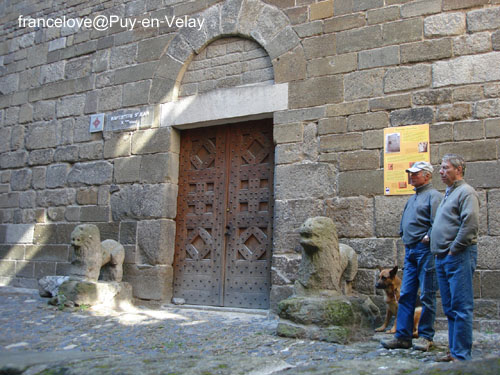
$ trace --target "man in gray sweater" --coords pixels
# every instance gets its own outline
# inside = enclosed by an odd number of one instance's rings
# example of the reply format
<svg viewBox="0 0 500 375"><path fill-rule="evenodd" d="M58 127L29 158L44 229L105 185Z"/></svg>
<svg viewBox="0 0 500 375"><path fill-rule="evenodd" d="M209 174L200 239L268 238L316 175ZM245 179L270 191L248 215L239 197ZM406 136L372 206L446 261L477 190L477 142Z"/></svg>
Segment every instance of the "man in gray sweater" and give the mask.
<svg viewBox="0 0 500 375"><path fill-rule="evenodd" d="M431 252L436 255L436 269L444 313L448 320L448 336L450 353L440 360L444 361L471 360L473 311L473 287L472 282L477 260L477 243L479 223L479 198L475 190L463 180L465 169L465 161L460 155L448 154L443 157L440 171L441 179L447 186L445 197L438 208L435 218L431 238Z"/></svg>
<svg viewBox="0 0 500 375"><path fill-rule="evenodd" d="M436 311L436 296L437 284L435 270L435 260L430 250L429 244L432 226L437 209L442 199L442 194L433 188L431 183L433 168L429 162L419 161L406 171L409 175L411 184L415 187L416 194L410 197L405 206L400 225L400 235L405 246L404 271L398 308L396 333L394 339L381 341L382 346L389 349L398 348L410 348L412 344L415 305L419 286L421 291L420 298L422 305L422 312L419 323L418 330L419 340L413 344L415 349L426 351L433 345L434 329L434 323Z"/></svg>

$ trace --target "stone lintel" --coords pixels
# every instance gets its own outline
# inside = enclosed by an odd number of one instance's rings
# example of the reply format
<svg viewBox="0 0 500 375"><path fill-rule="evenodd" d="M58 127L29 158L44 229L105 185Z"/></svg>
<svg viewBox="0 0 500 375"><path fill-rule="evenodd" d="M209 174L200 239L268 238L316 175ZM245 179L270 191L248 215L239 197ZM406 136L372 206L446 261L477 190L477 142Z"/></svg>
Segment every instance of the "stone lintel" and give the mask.
<svg viewBox="0 0 500 375"><path fill-rule="evenodd" d="M276 84L274 85L268 85L244 87L240 87L218 90L203 94L183 98L175 102L166 103L161 105L161 126L175 126L184 129L198 123L217 125L243 118L254 119L263 114L268 114L288 108L288 84Z"/></svg>

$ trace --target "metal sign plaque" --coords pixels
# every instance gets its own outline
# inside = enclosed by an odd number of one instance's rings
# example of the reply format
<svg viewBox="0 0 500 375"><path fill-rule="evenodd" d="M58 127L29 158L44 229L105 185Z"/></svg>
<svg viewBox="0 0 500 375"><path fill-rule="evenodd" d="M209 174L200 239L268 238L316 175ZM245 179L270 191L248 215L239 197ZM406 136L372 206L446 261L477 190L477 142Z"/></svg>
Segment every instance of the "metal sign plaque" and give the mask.
<svg viewBox="0 0 500 375"><path fill-rule="evenodd" d="M135 130L139 128L143 128L152 126L154 118L154 107L152 106L131 110L121 110L114 112L107 116L107 131Z"/></svg>
<svg viewBox="0 0 500 375"><path fill-rule="evenodd" d="M90 133L98 132L102 132L104 128L104 114L103 113L99 114L91 115L89 129Z"/></svg>

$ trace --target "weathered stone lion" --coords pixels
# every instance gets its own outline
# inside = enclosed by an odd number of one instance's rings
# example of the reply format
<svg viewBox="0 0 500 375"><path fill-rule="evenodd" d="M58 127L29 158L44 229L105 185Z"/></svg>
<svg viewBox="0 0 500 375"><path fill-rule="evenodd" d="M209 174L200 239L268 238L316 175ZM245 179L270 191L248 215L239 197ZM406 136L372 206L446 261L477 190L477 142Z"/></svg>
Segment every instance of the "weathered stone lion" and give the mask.
<svg viewBox="0 0 500 375"><path fill-rule="evenodd" d="M375 319L379 314L379 310L368 297L357 293L352 295L352 284L357 272L357 256L353 249L345 245L339 245L335 226L332 220L326 217L314 217L306 220L300 229L300 243L303 249L298 278L294 287L294 294L278 303L278 314L280 318L276 333L281 336L299 338L305 338L345 344L350 341L363 340L371 336Z"/></svg>
<svg viewBox="0 0 500 375"><path fill-rule="evenodd" d="M106 240L101 243L99 230L97 226L92 224L81 224L74 229L71 235L71 243L74 249L74 253L71 265L70 276L94 282L98 280L102 268L102 279L108 281L114 281L121 282L123 274L123 263L125 256L124 247L116 241L110 239Z"/></svg>
<svg viewBox="0 0 500 375"><path fill-rule="evenodd" d="M352 283L357 273L358 268L357 255L351 247L343 244L339 244L335 225L331 219L326 217L314 217L306 220L300 228L300 243L303 249L302 260L300 265L298 282L307 290L330 290L338 292L342 294L352 294Z"/></svg>

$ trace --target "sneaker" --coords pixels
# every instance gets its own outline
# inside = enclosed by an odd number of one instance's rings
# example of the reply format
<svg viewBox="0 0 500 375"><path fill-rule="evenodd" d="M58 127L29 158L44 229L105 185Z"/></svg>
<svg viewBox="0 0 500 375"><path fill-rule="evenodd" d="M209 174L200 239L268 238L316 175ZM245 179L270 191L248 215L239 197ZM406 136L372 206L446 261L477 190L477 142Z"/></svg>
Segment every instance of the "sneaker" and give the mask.
<svg viewBox="0 0 500 375"><path fill-rule="evenodd" d="M395 349L399 348L404 349L408 349L412 347L412 342L411 340L407 340L394 337L395 338L393 338L389 340L382 340L381 343L382 346L387 349Z"/></svg>
<svg viewBox="0 0 500 375"><path fill-rule="evenodd" d="M413 348L416 350L424 351L425 352L429 350L433 345L433 341L427 339L422 337L421 337L416 340L417 341L413 344Z"/></svg>
<svg viewBox="0 0 500 375"><path fill-rule="evenodd" d="M452 353L448 353L444 356L436 358L436 361L439 362L458 362L459 360L455 358L450 354Z"/></svg>

